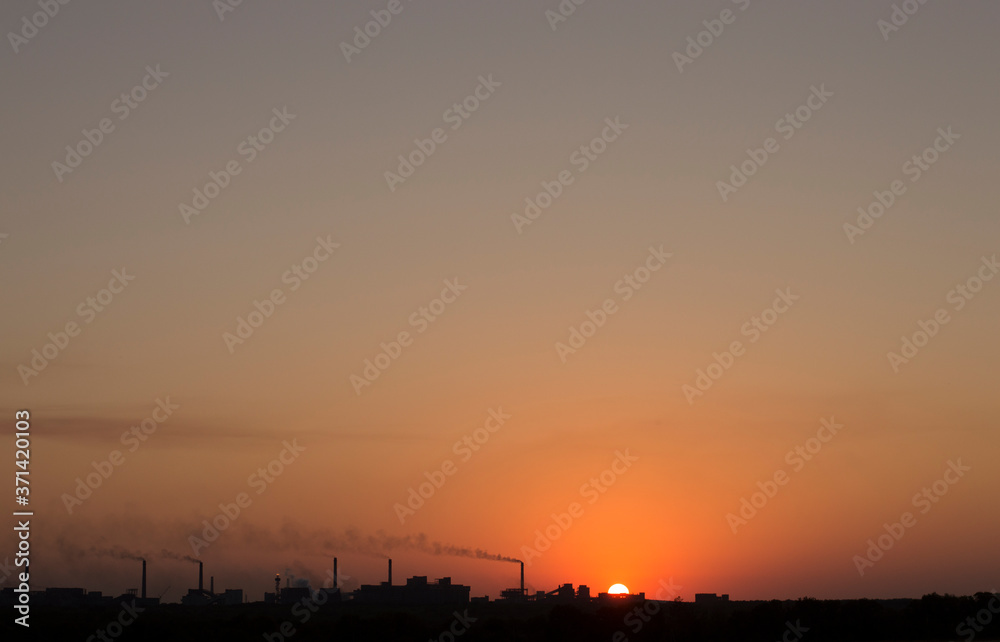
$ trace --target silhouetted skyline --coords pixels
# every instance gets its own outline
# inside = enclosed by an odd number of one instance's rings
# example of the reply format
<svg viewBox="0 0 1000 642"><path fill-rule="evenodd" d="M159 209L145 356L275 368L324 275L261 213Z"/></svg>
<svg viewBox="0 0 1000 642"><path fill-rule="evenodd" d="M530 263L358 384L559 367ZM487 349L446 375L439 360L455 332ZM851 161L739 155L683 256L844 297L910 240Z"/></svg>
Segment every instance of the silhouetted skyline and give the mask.
<svg viewBox="0 0 1000 642"><path fill-rule="evenodd" d="M12 525L30 519L30 587L83 588L113 596L138 587L139 559L146 559L148 595L179 603L203 562L208 593L264 596L277 574L320 585L338 555L348 591L380 583L390 556L399 578L447 579L492 599L517 586L522 561L530 591L585 585L596 595L617 583L651 597L663 582L740 601L917 598L996 590L1000 438L995 427L1000 297L996 171L1000 4L986 1L762 2L449 1L104 3L33 0L0 7L4 92L0 165L1 416L9 498ZM16 561L25 528L0 535L0 587L19 584Z"/></svg>

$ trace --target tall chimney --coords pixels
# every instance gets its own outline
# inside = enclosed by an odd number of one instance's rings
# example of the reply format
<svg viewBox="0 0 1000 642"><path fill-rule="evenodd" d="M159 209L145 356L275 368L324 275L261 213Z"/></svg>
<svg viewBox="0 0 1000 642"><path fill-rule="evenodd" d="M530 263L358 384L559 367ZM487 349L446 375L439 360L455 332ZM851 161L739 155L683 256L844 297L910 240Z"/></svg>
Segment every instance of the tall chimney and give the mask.
<svg viewBox="0 0 1000 642"><path fill-rule="evenodd" d="M388 561L388 583L391 587L392 583L392 561L391 557Z"/></svg>
<svg viewBox="0 0 1000 642"><path fill-rule="evenodd" d="M146 591L146 561L144 558L142 561L142 575L141 592L141 596L144 600L147 596Z"/></svg>
<svg viewBox="0 0 1000 642"><path fill-rule="evenodd" d="M210 592L213 596L214 594L214 576L210 576Z"/></svg>
<svg viewBox="0 0 1000 642"><path fill-rule="evenodd" d="M334 557L333 576L333 588L338 588L338 561L336 557Z"/></svg>
<svg viewBox="0 0 1000 642"><path fill-rule="evenodd" d="M524 563L520 561L520 589L522 596L524 593Z"/></svg>
<svg viewBox="0 0 1000 642"><path fill-rule="evenodd" d="M199 561L199 582L198 587L199 591L203 591L203 562Z"/></svg>

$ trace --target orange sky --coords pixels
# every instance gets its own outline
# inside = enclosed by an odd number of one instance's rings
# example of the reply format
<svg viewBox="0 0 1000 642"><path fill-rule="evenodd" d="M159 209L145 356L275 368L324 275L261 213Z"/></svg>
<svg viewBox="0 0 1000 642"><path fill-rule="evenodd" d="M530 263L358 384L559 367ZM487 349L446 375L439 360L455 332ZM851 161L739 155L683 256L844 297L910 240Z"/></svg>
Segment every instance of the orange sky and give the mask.
<svg viewBox="0 0 1000 642"><path fill-rule="evenodd" d="M995 374L1000 285L989 265L997 253L995 89L997 6L986 2L924 6L896 31L879 31L892 2L841 3L831 6L720 1L695 5L587 3L553 29L542 5L519 0L498 5L411 2L350 62L341 46L384 5L246 3L220 20L210 6L68 6L25 45L3 56L5 153L0 161L0 284L5 300L0 407L12 426L16 408L32 412L31 501L36 513L35 583L118 592L138 584L136 564L97 552L115 547L151 557L151 590L174 601L194 582L192 566L159 554L192 555L190 538L242 492L251 500L218 540L198 552L220 588L239 587L258 600L278 571L321 582L333 553L356 584L383 580L385 553L394 558L395 577L452 575L479 596L517 585L517 565L421 552L406 536L530 560L525 580L539 590L569 581L603 591L616 581L653 595L664 580L694 592L730 593L734 599L909 596L989 590L999 570L993 546L998 491ZM65 497L117 449L123 463L70 513ZM71 173L53 170L105 117L115 126ZM675 56L727 8L733 21L679 71ZM908 511L915 521L870 567L856 560ZM411 515L395 506L442 468L443 482ZM858 235L858 211L897 189L890 206ZM761 149L772 150L737 190L719 188ZM777 474L785 480L749 519L739 509ZM301 448L268 483L258 472L293 442ZM385 177L417 150L425 158L401 184ZM184 213L211 180L224 185L198 214ZM145 81L144 99L126 112L115 101ZM926 345L909 354L902 341L936 325ZM559 536L536 556L527 551L548 528ZM5 6L1 22L16 30L22 9ZM485 429L491 408L510 418ZM818 447L808 462L789 451ZM844 428L818 434L824 419Z"/></svg>

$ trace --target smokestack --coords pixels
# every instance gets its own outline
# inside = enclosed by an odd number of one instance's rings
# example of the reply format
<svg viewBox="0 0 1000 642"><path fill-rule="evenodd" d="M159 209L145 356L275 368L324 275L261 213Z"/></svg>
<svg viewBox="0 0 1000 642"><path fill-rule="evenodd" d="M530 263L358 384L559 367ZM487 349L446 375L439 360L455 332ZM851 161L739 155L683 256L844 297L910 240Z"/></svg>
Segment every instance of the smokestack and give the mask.
<svg viewBox="0 0 1000 642"><path fill-rule="evenodd" d="M333 576L333 588L338 588L338 561L336 557L334 557Z"/></svg>
<svg viewBox="0 0 1000 642"><path fill-rule="evenodd" d="M392 583L392 562L391 557L388 561L388 583L391 587Z"/></svg>
<svg viewBox="0 0 1000 642"><path fill-rule="evenodd" d="M280 603L280 574L276 574L274 579L275 583L275 603Z"/></svg>
<svg viewBox="0 0 1000 642"><path fill-rule="evenodd" d="M199 582L198 587L199 591L203 591L203 562L199 561Z"/></svg>
<svg viewBox="0 0 1000 642"><path fill-rule="evenodd" d="M520 590L523 596L524 592L524 563L520 561Z"/></svg>
<svg viewBox="0 0 1000 642"><path fill-rule="evenodd" d="M210 592L213 596L214 594L214 576L210 576Z"/></svg>
<svg viewBox="0 0 1000 642"><path fill-rule="evenodd" d="M145 600L147 596L146 591L146 561L144 558L142 561L142 572L141 593L141 597Z"/></svg>

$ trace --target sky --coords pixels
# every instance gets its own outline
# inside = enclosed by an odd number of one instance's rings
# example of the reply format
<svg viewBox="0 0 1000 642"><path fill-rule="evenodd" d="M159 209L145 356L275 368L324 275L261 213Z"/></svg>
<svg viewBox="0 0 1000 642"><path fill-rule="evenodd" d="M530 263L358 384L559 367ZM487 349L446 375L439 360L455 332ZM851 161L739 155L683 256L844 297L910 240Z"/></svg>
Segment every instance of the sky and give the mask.
<svg viewBox="0 0 1000 642"><path fill-rule="evenodd" d="M188 556L200 557L219 588L241 588L258 600L279 572L321 584L335 554L347 585L384 581L386 556L393 557L397 584L410 575L447 576L491 597L519 582L516 564L475 558L475 551L524 560L531 591L570 582L604 590L616 581L653 596L666 583L687 601L697 592L729 593L733 599L898 597L991 590L1000 569L993 536L997 528L996 321L1000 307L997 201L999 6L992 2L604 2L542 1L208 2L67 4L33 30L39 4L22 0L2 5L3 153L0 157L0 283L5 308L0 346L0 414L12 434L16 410L29 409L33 583L118 593L139 584L134 555L150 559L150 593L175 601L196 581ZM227 524L211 542L205 523ZM13 468L14 439L1 446ZM16 547L8 530L1 556Z"/></svg>

